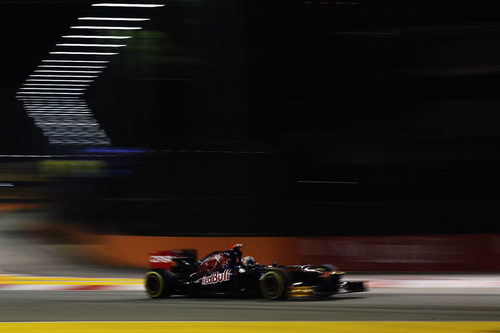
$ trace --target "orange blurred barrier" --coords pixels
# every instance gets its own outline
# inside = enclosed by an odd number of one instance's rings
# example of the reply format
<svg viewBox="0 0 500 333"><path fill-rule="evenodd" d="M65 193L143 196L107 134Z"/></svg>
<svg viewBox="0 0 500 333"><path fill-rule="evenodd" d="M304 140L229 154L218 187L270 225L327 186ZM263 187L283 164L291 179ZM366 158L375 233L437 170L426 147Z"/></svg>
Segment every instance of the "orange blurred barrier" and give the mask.
<svg viewBox="0 0 500 333"><path fill-rule="evenodd" d="M189 248L197 249L200 257L213 251L227 249L234 243L244 243L243 255L251 255L262 264L270 264L274 262L281 264L321 264L332 263L342 270L353 271L380 271L459 272L480 271L487 272L500 271L500 234L464 235L389 236L315 237L164 237L109 235L82 235L80 243L91 242L92 246L86 248L88 254L102 263L130 267L147 267L149 254L158 250Z"/></svg>
<svg viewBox="0 0 500 333"><path fill-rule="evenodd" d="M215 250L222 250L230 248L233 243L244 243L243 255L250 255L254 256L256 260L263 264L270 264L273 262L277 262L281 264L288 264L292 263L291 256L292 250L297 240L296 238L249 237L157 237L135 236L103 235L98 237L97 246L93 249L98 252L93 255L98 258L102 258L106 263L138 267L148 267L148 262L149 254L158 250L175 249L197 249L200 258Z"/></svg>
<svg viewBox="0 0 500 333"><path fill-rule="evenodd" d="M26 210L32 210L39 209L45 207L45 205L34 203L3 203L1 204L0 205L0 213L17 212L15 211Z"/></svg>
<svg viewBox="0 0 500 333"><path fill-rule="evenodd" d="M0 213L12 212L26 210L36 210L42 208L44 208L46 205L34 203L4 203L0 204Z"/></svg>

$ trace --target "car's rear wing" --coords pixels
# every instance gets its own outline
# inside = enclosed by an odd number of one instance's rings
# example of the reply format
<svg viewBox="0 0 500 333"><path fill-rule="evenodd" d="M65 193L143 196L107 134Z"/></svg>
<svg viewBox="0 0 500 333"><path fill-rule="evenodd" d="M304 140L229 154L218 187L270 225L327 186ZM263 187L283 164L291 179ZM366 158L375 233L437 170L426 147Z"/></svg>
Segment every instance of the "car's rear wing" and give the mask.
<svg viewBox="0 0 500 333"><path fill-rule="evenodd" d="M149 264L151 268L156 269L165 269L169 270L179 262L183 261L189 263L193 263L197 261L197 249L180 249L178 250L163 250L155 252L150 254L149 259Z"/></svg>

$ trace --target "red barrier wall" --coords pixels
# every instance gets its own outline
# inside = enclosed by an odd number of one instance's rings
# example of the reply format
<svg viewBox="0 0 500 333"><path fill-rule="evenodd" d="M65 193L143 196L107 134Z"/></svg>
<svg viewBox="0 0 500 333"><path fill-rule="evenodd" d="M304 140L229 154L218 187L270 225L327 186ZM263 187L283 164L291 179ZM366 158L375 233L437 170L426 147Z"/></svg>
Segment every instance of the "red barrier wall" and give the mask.
<svg viewBox="0 0 500 333"><path fill-rule="evenodd" d="M214 250L228 249L233 243L244 243L243 255L253 255L261 264L270 264L275 261L281 264L299 264L308 263L317 264L330 263L336 265L339 269L349 271L412 271L445 272L458 271L462 272L483 271L500 271L500 235L449 235L403 236L337 237L158 237L103 235L88 235L84 236L80 235L80 243L91 242L92 246L85 246L86 255L102 263L124 266L147 267L148 254L160 249L193 248L198 250L199 256L203 256Z"/></svg>
<svg viewBox="0 0 500 333"><path fill-rule="evenodd" d="M305 238L298 241L300 255L303 260L314 262L333 262L340 268L351 271L500 271L500 235L431 235L429 236L352 237Z"/></svg>

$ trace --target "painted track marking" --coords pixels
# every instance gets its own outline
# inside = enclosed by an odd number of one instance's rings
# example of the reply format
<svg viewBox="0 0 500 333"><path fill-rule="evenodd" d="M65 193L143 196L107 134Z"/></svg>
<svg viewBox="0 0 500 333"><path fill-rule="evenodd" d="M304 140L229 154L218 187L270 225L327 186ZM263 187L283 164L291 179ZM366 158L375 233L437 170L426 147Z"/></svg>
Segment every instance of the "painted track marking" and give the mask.
<svg viewBox="0 0 500 333"><path fill-rule="evenodd" d="M116 332L124 333L153 332L185 333L194 332L215 333L237 331L241 333L260 332L274 332L301 333L306 330L326 332L345 333L360 333L364 332L379 333L465 333L500 332L500 322L293 322L287 321L285 322L58 322L16 323L0 323L0 331L16 333L50 333L66 332L79 333L88 332L93 333Z"/></svg>

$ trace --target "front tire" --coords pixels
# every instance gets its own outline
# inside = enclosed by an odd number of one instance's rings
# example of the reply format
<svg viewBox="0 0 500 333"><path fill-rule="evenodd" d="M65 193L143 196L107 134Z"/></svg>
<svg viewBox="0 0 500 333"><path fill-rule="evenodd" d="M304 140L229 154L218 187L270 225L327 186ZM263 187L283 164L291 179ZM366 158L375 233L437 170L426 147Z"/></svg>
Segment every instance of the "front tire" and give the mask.
<svg viewBox="0 0 500 333"><path fill-rule="evenodd" d="M271 270L266 272L260 277L259 281L259 285L260 291L263 297L270 300L284 299L287 297L288 287L288 281L287 277L285 273L281 271L276 269L277 270Z"/></svg>
<svg viewBox="0 0 500 333"><path fill-rule="evenodd" d="M174 277L172 273L166 270L162 269L156 269L147 272L145 276L144 285L147 293L149 297L156 299L169 297L173 291L173 283Z"/></svg>

